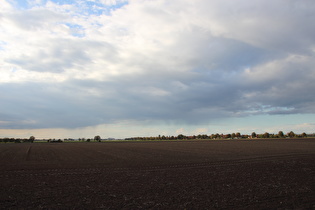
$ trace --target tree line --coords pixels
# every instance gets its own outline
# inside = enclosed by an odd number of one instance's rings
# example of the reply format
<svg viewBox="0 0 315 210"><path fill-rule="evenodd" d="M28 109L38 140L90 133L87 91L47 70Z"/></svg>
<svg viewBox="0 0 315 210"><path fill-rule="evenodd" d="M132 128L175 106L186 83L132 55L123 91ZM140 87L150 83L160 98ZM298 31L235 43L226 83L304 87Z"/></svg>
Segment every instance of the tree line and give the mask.
<svg viewBox="0 0 315 210"><path fill-rule="evenodd" d="M4 138L0 138L0 142L7 143L7 142L22 143L33 143L35 139L35 138L36 137L32 136L28 138L10 138L6 137Z"/></svg>
<svg viewBox="0 0 315 210"><path fill-rule="evenodd" d="M32 136L28 138L10 138L6 137L4 138L0 138L0 143L33 143L35 141L35 137L33 136ZM44 140L46 139L41 139L41 141L47 141L49 143L61 143L65 141L76 141L76 140L71 138L63 139L57 139L53 138L55 139L50 139ZM98 135L91 139L90 138L84 139L86 138L80 138L77 140L84 142L89 142L93 140L99 142L101 142L102 138Z"/></svg>
<svg viewBox="0 0 315 210"><path fill-rule="evenodd" d="M261 134L257 134L253 131L251 135L246 134L242 134L239 132L236 133L220 134L219 133L207 135L208 134L202 134L189 136L181 134L174 136L170 136L162 135L147 137L136 137L126 138L123 140L184 140L205 139L203 140L210 139L214 140L219 139L256 139L261 138L265 139L270 138L298 138L315 137L315 133L313 134L307 134L304 132L300 134L297 134L292 131L285 134L283 131L279 131L277 134L271 133L266 132ZM98 135L93 138L84 138L74 139L70 138L64 139L50 139L46 140L41 138L42 141L46 141L50 143L56 143L54 142L60 143L66 141L70 142L71 141L90 142L92 141L97 142L101 142L102 138ZM30 136L29 138L0 138L0 143L32 143L36 140L34 136Z"/></svg>
<svg viewBox="0 0 315 210"><path fill-rule="evenodd" d="M126 140L179 140L200 139L243 139L270 138L300 138L311 137L315 137L315 134L307 134L304 132L300 134L297 134L292 131L288 132L285 135L283 131L279 131L277 134L271 133L266 132L261 134L255 134L257 133L253 131L251 135L246 134L242 134L239 132L236 133L220 134L219 133L207 135L208 134L203 134L188 136L181 134L180 134L176 136L167 136L163 135L147 137L134 137L124 139Z"/></svg>

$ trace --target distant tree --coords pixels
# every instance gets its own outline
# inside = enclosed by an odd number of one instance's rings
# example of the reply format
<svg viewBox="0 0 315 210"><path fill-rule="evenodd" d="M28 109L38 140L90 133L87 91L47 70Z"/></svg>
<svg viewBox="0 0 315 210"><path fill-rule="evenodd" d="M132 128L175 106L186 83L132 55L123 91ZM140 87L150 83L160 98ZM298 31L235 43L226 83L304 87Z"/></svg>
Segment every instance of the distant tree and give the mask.
<svg viewBox="0 0 315 210"><path fill-rule="evenodd" d="M291 130L288 134L289 137L291 138L295 137L295 133L292 131Z"/></svg>
<svg viewBox="0 0 315 210"><path fill-rule="evenodd" d="M16 138L14 142L17 143L21 143L21 140L18 138L17 140Z"/></svg>
<svg viewBox="0 0 315 210"><path fill-rule="evenodd" d="M220 138L220 134L216 133L217 134L212 134L207 137L210 139L216 139Z"/></svg>
<svg viewBox="0 0 315 210"><path fill-rule="evenodd" d="M251 136L252 138L256 138L257 136L258 135L254 132L252 132Z"/></svg>
<svg viewBox="0 0 315 210"><path fill-rule="evenodd" d="M231 138L231 134L227 134L226 137L226 138L230 139Z"/></svg>
<svg viewBox="0 0 315 210"><path fill-rule="evenodd" d="M102 142L101 141L101 137L98 135L94 137L94 141Z"/></svg>
<svg viewBox="0 0 315 210"><path fill-rule="evenodd" d="M236 134L237 139L238 138L242 137L241 136L241 135L238 131Z"/></svg>
<svg viewBox="0 0 315 210"><path fill-rule="evenodd" d="M284 136L284 135L283 131L279 131L278 134L279 138L283 138Z"/></svg>
<svg viewBox="0 0 315 210"><path fill-rule="evenodd" d="M30 136L29 141L29 142L33 143L35 139L35 137L34 136Z"/></svg>
<svg viewBox="0 0 315 210"><path fill-rule="evenodd" d="M263 135L264 138L269 138L270 136L268 132L265 132Z"/></svg>
<svg viewBox="0 0 315 210"><path fill-rule="evenodd" d="M179 139L184 139L186 137L182 134L180 134L176 137Z"/></svg>
<svg viewBox="0 0 315 210"><path fill-rule="evenodd" d="M304 132L301 134L303 138L308 136L307 135L305 132Z"/></svg>

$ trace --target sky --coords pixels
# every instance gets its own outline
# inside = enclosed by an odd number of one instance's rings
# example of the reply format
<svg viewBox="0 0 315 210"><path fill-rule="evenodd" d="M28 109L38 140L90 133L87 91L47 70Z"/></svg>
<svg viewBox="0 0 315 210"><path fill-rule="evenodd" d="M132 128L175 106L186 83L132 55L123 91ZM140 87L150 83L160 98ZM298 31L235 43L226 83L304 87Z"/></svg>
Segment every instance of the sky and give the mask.
<svg viewBox="0 0 315 210"><path fill-rule="evenodd" d="M37 138L87 138L99 135L103 138L122 138L138 136L175 135L190 135L239 132L245 134L269 132L273 133L294 131L296 133L315 133L315 2L311 0L232 0L64 0L0 0L0 137L24 138L33 135Z"/></svg>

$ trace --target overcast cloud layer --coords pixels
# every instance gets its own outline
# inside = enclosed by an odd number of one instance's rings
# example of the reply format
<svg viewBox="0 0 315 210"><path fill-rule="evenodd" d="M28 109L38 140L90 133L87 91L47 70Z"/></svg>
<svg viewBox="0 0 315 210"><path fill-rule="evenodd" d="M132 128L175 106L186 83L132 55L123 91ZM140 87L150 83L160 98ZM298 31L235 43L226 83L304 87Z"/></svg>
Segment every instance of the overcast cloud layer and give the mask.
<svg viewBox="0 0 315 210"><path fill-rule="evenodd" d="M311 0L276 0L272 1L258 0L171 0L120 0L60 1L33 0L25 1L1 0L0 9L0 89L1 93L0 122L0 129L24 129L57 128L72 129L105 124L110 125L129 122L160 124L205 125L231 118L266 115L271 117L277 115L315 114L315 2Z"/></svg>

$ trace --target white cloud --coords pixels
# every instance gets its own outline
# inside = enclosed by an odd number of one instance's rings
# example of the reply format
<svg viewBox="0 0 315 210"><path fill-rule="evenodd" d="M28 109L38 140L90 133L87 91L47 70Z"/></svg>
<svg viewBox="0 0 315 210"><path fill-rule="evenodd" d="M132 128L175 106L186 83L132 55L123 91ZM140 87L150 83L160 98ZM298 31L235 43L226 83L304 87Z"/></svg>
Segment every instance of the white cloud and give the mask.
<svg viewBox="0 0 315 210"><path fill-rule="evenodd" d="M0 5L1 12L2 11L9 11L13 9L10 3L6 1L2 1ZM1 17L2 16L4 15L2 14L0 14L0 19Z"/></svg>
<svg viewBox="0 0 315 210"><path fill-rule="evenodd" d="M178 134L184 134L185 135L186 134L186 130L184 128L180 128L176 130L176 134L180 135Z"/></svg>
<svg viewBox="0 0 315 210"><path fill-rule="evenodd" d="M250 1L244 0L238 0L233 2L219 1L200 1L200 9L199 13L204 21L200 21L204 27L208 29L216 35L234 39L241 40L252 45L276 51L286 51L288 50L301 52L308 48L310 43L314 43L314 32L311 28L312 22L312 18L314 18L314 12L315 6L312 1L309 0L302 3L298 1L294 0L285 1L281 0L273 1L272 3L259 0ZM299 37L302 39L295 39Z"/></svg>
<svg viewBox="0 0 315 210"><path fill-rule="evenodd" d="M260 0L248 1L243 0L229 1L180 0L168 1L163 0L121 1L95 1L59 4L49 1L31 1L27 8L12 7L6 0L0 7L2 13L0 17L0 87L2 92L6 92L5 107L10 108L9 112L0 111L0 117L4 116L11 123L8 127L33 118L37 127L54 127L62 125L70 128L106 124L123 120L158 121L197 125L231 117L242 117L250 115L273 114L314 113L314 48L314 34L313 23L315 7L312 1L278 0L271 3ZM30 100L36 100L42 106L39 110ZM51 117L45 116L48 111L56 114ZM12 117L16 111L22 114L18 117Z"/></svg>
<svg viewBox="0 0 315 210"><path fill-rule="evenodd" d="M193 133L197 135L198 134L208 134L209 132L207 128L197 128Z"/></svg>
<svg viewBox="0 0 315 210"><path fill-rule="evenodd" d="M291 123L293 124L277 126L266 128L266 132L275 133L276 135L279 131L283 131L285 134L291 131L295 132L296 134L300 134L304 132L309 134L313 134L315 129L315 124L313 123L307 123L297 124Z"/></svg>
<svg viewBox="0 0 315 210"><path fill-rule="evenodd" d="M247 69L244 73L243 80L247 82L244 86L251 87L255 84L257 86L247 90L245 95L247 99L253 101L273 107L273 111L270 113L286 113L284 112L293 113L297 112L300 113L313 113L314 109L309 105L314 103L312 96L313 94L309 91L315 88L313 81L315 78L314 67L314 55L290 55L282 59L274 60L257 66L251 69Z"/></svg>

